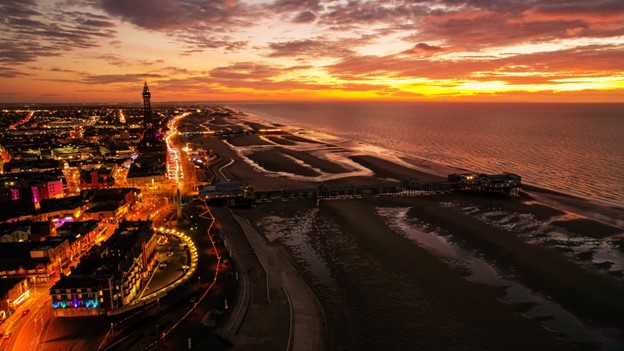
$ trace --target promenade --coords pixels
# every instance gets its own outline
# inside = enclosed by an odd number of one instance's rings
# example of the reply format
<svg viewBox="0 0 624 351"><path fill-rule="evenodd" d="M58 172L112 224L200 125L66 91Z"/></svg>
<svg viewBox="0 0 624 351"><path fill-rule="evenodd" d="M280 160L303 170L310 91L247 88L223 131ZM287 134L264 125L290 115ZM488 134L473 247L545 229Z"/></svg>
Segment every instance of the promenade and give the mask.
<svg viewBox="0 0 624 351"><path fill-rule="evenodd" d="M216 209L214 213L221 225L226 246L230 250L243 274L237 307L232 313L232 317L222 328L221 335L234 344L234 350L286 350L301 351L326 349L326 337L325 317L321 304L308 285L293 265L284 247L278 244L272 244L267 241L252 227L246 219L223 209Z"/></svg>

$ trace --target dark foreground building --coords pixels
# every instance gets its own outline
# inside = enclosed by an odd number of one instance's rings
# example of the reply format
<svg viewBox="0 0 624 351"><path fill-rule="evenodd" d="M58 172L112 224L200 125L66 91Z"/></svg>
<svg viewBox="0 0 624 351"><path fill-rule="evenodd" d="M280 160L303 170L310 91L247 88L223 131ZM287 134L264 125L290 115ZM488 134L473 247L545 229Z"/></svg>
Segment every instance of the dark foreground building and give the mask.
<svg viewBox="0 0 624 351"><path fill-rule="evenodd" d="M104 243L100 246L94 246L69 276L63 276L50 290L54 315L58 317L89 316L104 314L125 306L135 299L139 294L156 265L157 259L156 238L150 221L123 221L113 235Z"/></svg>

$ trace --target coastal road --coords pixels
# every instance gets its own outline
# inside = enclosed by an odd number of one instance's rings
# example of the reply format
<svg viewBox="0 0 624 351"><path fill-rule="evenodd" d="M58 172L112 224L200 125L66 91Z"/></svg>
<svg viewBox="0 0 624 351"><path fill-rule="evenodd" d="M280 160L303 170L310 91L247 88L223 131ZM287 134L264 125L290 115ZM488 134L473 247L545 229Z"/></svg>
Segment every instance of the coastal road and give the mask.
<svg viewBox="0 0 624 351"><path fill-rule="evenodd" d="M47 322L52 318L51 303L49 293L50 283L37 286L37 293L32 292L34 296L20 307L7 323L9 323L5 330L4 334L10 334L10 338L2 339L2 343L0 343L0 350L6 350L25 351L36 350L37 344ZM22 311L30 311L26 314L22 316Z"/></svg>

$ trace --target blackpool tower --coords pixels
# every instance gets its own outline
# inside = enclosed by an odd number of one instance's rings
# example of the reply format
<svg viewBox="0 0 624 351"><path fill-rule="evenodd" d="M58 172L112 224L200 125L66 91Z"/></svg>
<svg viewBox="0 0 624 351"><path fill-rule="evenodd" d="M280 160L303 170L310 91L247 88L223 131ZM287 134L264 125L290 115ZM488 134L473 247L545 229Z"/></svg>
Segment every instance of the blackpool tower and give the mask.
<svg viewBox="0 0 624 351"><path fill-rule="evenodd" d="M144 105L144 129L147 130L151 121L151 109L150 102L151 94L148 87L146 79L145 79L143 91L142 93Z"/></svg>
<svg viewBox="0 0 624 351"><path fill-rule="evenodd" d="M143 123L144 131L143 141L147 144L152 146L156 141L156 131L153 124L152 116L152 112L150 102L151 94L149 89L146 78L142 94L144 105L144 119Z"/></svg>

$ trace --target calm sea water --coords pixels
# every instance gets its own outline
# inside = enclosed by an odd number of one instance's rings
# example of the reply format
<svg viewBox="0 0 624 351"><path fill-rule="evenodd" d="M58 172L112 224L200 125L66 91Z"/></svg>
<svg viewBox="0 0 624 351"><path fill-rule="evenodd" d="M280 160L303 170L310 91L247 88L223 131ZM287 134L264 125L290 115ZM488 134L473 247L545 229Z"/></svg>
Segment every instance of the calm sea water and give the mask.
<svg viewBox="0 0 624 351"><path fill-rule="evenodd" d="M249 103L229 104L235 108L257 115L267 121L301 127L386 148L434 162L479 172L514 172L523 176L523 182L589 198L624 205L624 104L533 104L511 103L500 104L482 103L400 103L378 102L280 103Z"/></svg>

